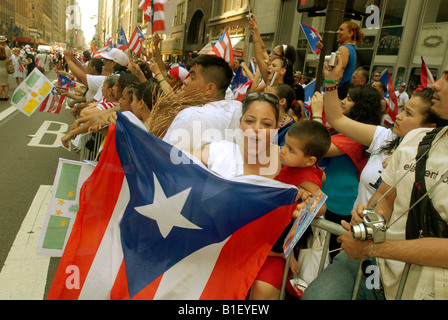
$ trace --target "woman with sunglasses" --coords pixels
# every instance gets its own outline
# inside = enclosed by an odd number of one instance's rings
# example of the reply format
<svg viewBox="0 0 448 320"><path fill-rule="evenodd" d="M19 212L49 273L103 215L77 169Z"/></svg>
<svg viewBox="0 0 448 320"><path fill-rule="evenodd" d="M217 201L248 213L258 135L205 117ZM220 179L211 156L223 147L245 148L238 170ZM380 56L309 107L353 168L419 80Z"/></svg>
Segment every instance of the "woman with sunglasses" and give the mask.
<svg viewBox="0 0 448 320"><path fill-rule="evenodd" d="M271 94L259 93L252 93L247 95L243 102L242 111L242 116L240 122L240 132L236 133L236 143L225 141L219 141L213 142L200 149L190 152L212 171L225 177L235 177L245 175L257 175L272 179L277 175L281 168L279 160L279 146L271 143L277 132L279 112L279 101L277 97Z"/></svg>
<svg viewBox="0 0 448 320"><path fill-rule="evenodd" d="M276 46L269 55L259 32L255 15L251 14L249 18L249 28L253 35L253 40L255 55L260 73L265 83L259 86L258 85L258 81L254 81L251 91L263 92L266 86L272 83L280 84L283 83L293 86L294 84L294 72L293 68L296 58L296 53L294 47L285 44ZM256 79L260 79L257 76Z"/></svg>
<svg viewBox="0 0 448 320"><path fill-rule="evenodd" d="M288 180L292 178L290 172L280 178L279 174L281 167L279 147L271 142L277 132L279 108L279 101L276 96L268 93L249 93L243 101L243 108L240 128L244 136L236 143L225 141L219 141L213 142L201 149L190 152L212 171L227 178L231 178L244 175L256 175L290 184L295 184ZM272 250L263 267L263 274L258 274L251 293L251 299L265 299L265 297L278 297L278 290L276 285L282 279L285 266L285 258L282 250ZM311 199L311 193L299 187L297 199L301 197ZM285 228L286 233L280 235L277 243L283 243L285 236L292 226L290 225ZM306 205L306 201L298 205L293 217L297 217L302 207ZM291 272L296 273L297 264L291 263ZM308 181L309 175L306 175L302 182ZM294 292L291 286L289 292Z"/></svg>

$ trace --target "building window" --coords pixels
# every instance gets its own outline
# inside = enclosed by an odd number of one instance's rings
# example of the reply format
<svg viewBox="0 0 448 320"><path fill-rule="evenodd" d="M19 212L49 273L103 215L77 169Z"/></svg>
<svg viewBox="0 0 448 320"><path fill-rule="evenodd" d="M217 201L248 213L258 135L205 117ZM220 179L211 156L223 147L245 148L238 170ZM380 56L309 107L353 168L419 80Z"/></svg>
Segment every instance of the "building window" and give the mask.
<svg viewBox="0 0 448 320"><path fill-rule="evenodd" d="M183 24L184 18L185 8L185 2L180 4L177 7L176 13L174 19L174 26L178 26L182 24Z"/></svg>
<svg viewBox="0 0 448 320"><path fill-rule="evenodd" d="M383 27L391 26L395 26L402 25L403 23L403 18L405 9L407 2L408 1L398 0L388 0L387 2L385 14L384 13Z"/></svg>
<svg viewBox="0 0 448 320"><path fill-rule="evenodd" d="M426 2L426 7L425 14L424 23L431 23L448 22L448 0L431 0Z"/></svg>
<svg viewBox="0 0 448 320"><path fill-rule="evenodd" d="M143 22L143 10L139 8L138 10L137 17L137 24L142 24Z"/></svg>
<svg viewBox="0 0 448 320"><path fill-rule="evenodd" d="M245 9L249 7L249 0L214 0L212 10L212 17L218 17L223 14L228 12L242 10L240 9Z"/></svg>

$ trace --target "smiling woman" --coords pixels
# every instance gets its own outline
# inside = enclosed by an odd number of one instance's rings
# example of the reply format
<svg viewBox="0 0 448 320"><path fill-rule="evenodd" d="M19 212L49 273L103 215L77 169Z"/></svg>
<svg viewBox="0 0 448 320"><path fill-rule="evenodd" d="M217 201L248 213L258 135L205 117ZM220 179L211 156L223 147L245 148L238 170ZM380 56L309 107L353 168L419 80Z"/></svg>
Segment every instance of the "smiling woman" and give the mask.
<svg viewBox="0 0 448 320"><path fill-rule="evenodd" d="M243 102L243 114L240 123L240 129L243 134L239 138L237 143L233 143L226 141L220 141L214 142L201 149L190 152L212 171L226 177L235 177L245 175L256 175L263 176L267 178L274 178L278 173L280 169L279 154L279 146L272 144L272 139L276 136L277 130L279 101L275 95L262 93L250 93Z"/></svg>

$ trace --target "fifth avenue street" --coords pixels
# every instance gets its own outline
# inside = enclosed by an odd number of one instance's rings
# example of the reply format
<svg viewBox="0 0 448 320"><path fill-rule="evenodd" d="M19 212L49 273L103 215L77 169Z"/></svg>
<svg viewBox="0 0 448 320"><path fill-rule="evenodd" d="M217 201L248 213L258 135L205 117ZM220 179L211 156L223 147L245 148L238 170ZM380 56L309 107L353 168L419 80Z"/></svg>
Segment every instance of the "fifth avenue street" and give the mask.
<svg viewBox="0 0 448 320"><path fill-rule="evenodd" d="M0 300L8 299L42 300L55 272L59 259L36 255L37 244L46 212L46 202L50 194L50 190L54 180L59 158L80 160L79 154L63 149L60 142L61 134L66 132L74 120L70 110L63 108L59 115L55 114L37 112L29 117L18 111L9 101L0 101L0 138L1 160L0 175L1 179L0 188L0 255ZM16 88L15 79L10 76L10 97ZM57 77L53 70L45 75L53 82Z"/></svg>

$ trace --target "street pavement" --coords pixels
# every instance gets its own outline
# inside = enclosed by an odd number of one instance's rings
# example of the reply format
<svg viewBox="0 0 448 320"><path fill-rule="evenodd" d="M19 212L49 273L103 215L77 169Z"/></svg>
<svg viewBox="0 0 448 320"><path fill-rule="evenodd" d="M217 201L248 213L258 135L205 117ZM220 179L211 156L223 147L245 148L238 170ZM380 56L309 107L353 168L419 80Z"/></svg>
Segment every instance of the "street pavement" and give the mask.
<svg viewBox="0 0 448 320"><path fill-rule="evenodd" d="M68 151L61 146L60 139L74 121L69 109L64 108L59 115L36 111L30 118L12 107L10 101L0 101L0 148L1 152L0 179L0 299L43 299L59 262L58 258L39 257L35 253L37 248L34 242L40 236L39 231L42 226L40 218L45 210L45 200L48 196L54 180L59 158L75 160L80 160L80 155L72 151ZM10 85L9 97L12 96L17 85L14 78L9 75ZM45 75L52 81L57 79L55 72L51 71ZM38 266L38 272L42 279L36 279ZM47 262L40 264L43 258ZM24 245L28 251L24 251Z"/></svg>

